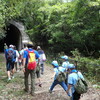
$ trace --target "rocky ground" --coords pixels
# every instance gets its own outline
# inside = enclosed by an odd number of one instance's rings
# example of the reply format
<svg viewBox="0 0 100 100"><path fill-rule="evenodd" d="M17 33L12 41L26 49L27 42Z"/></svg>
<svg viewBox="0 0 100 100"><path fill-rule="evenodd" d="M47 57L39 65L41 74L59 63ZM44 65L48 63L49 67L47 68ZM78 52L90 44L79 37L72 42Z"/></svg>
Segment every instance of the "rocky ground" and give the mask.
<svg viewBox="0 0 100 100"><path fill-rule="evenodd" d="M24 75L22 70L15 73L15 78L13 79L9 82L8 83L7 78L5 66L5 60L4 62L0 62L1 63L0 66L0 100L70 100L70 99L62 88L58 85L55 87L53 92L52 93L51 95L48 91L48 90L53 80L54 79L51 79L53 73L53 69L52 66L45 64L45 71L44 75L41 75L42 88L37 85L38 81L36 78L35 93L35 94L36 95L32 96L28 93L26 93L23 91L24 87ZM100 100L100 89L93 88L92 85L89 85L89 87L88 92L82 95L80 100ZM30 83L29 84L30 86Z"/></svg>

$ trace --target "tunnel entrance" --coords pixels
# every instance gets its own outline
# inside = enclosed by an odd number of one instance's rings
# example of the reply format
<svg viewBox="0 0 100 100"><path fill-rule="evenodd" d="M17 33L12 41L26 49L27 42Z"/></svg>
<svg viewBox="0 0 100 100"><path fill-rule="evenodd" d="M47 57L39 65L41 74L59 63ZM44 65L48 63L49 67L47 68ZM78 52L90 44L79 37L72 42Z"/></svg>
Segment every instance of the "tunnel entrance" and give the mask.
<svg viewBox="0 0 100 100"><path fill-rule="evenodd" d="M6 45L9 46L11 44L15 45L18 51L19 50L21 49L20 46L22 43L22 37L19 29L15 26L11 24L7 27L6 33L4 34L6 34L5 39L4 37L1 41L0 39L0 52L3 52L4 50L4 43L8 44Z"/></svg>
<svg viewBox="0 0 100 100"><path fill-rule="evenodd" d="M5 43L9 46L11 44L15 45L18 51L20 49L19 46L20 42L21 44L22 39L21 38L21 34L18 28L11 24L9 25L11 26L8 26L5 39L4 40Z"/></svg>
<svg viewBox="0 0 100 100"><path fill-rule="evenodd" d="M9 27L8 25L6 30L4 31L6 31L5 35L6 33L5 39L4 37L1 41L0 39L0 52L3 52L4 50L4 43L8 44L6 45L9 46L11 44L16 46L17 50L21 50L22 46L23 48L25 43L26 44L31 41L30 40L29 36L25 33L25 29L23 24L21 22L17 22L12 20L12 21L9 22Z"/></svg>

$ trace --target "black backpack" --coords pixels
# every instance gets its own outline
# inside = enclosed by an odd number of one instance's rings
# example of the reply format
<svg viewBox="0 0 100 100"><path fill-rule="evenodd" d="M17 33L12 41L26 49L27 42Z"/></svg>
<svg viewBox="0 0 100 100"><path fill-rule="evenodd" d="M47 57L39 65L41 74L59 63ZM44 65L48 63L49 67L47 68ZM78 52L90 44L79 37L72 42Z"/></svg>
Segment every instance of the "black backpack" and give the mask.
<svg viewBox="0 0 100 100"><path fill-rule="evenodd" d="M14 50L12 49L8 49L7 56L7 60L9 61L13 61L13 60L15 56L14 54Z"/></svg>

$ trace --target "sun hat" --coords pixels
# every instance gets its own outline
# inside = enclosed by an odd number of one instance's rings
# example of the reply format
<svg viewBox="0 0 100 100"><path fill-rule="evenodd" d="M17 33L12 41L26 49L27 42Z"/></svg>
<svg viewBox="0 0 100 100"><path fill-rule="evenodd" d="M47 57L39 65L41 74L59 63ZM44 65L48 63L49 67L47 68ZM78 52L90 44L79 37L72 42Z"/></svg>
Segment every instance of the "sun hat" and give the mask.
<svg viewBox="0 0 100 100"><path fill-rule="evenodd" d="M61 58L67 60L68 60L68 56L64 55L66 56L62 56Z"/></svg>
<svg viewBox="0 0 100 100"><path fill-rule="evenodd" d="M41 47L39 46L37 46L37 49L41 49Z"/></svg>
<svg viewBox="0 0 100 100"><path fill-rule="evenodd" d="M59 66L57 61L52 61L52 63L50 63L56 67L58 67Z"/></svg>
<svg viewBox="0 0 100 100"><path fill-rule="evenodd" d="M68 69L75 68L75 65L73 64L68 64Z"/></svg>
<svg viewBox="0 0 100 100"><path fill-rule="evenodd" d="M9 44L9 48L13 48L15 46L11 44L10 46Z"/></svg>
<svg viewBox="0 0 100 100"><path fill-rule="evenodd" d="M27 46L28 48L33 47L33 43L32 42L28 42Z"/></svg>

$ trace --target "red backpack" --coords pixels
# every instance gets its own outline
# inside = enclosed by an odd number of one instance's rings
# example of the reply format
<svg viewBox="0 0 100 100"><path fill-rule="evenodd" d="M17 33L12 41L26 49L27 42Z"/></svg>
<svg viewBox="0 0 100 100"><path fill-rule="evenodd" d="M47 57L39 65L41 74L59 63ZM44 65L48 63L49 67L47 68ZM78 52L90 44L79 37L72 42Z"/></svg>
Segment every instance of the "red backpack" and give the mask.
<svg viewBox="0 0 100 100"><path fill-rule="evenodd" d="M31 51L27 50L28 52L28 57L29 55L27 67L29 70L34 70L35 69L37 64L36 65L36 60L34 50Z"/></svg>

